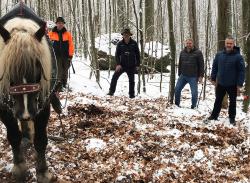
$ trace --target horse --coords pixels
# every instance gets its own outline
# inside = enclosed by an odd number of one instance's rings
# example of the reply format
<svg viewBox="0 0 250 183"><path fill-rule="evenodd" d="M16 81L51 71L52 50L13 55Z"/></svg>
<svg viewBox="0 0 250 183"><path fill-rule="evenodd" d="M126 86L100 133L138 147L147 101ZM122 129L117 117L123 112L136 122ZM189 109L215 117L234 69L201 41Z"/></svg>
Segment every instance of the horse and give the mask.
<svg viewBox="0 0 250 183"><path fill-rule="evenodd" d="M53 181L53 176L49 173L45 155L46 147L48 142L47 133L47 126L50 114L50 96L52 64L52 57L49 44L46 38L46 24L39 25L34 21L32 19L20 17L15 17L7 21L4 25L0 25L0 57L0 119L6 127L7 133L7 138L11 146L13 155L13 165L12 172L17 182L21 182L25 180L28 171L25 162L24 154L22 146L22 139L24 138L28 139L33 143L36 154L36 175L38 183L48 183Z"/></svg>

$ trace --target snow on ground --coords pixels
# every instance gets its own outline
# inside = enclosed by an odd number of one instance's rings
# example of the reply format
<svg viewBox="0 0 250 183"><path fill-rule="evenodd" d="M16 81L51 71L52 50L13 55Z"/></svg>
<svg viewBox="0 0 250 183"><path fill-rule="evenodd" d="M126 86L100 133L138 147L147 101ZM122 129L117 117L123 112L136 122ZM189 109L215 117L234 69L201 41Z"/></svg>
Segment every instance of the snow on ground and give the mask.
<svg viewBox="0 0 250 183"><path fill-rule="evenodd" d="M64 106L62 120L64 131L56 114L52 111L50 122L48 126L48 135L54 137L66 137L63 141L50 138L47 149L47 158L50 171L58 177L59 182L114 182L118 183L127 182L239 182L250 182L250 135L249 114L244 114L241 110L241 101L237 103L236 128L228 123L227 110L222 109L219 121L212 121L207 124L203 122L209 115L212 109L214 100L214 91L213 86L209 85L206 91L206 100L201 100L197 109L190 109L191 102L189 86L185 87L182 94L181 108L167 103L168 85L168 78L166 73L163 79L162 93L159 88L160 75L146 75L146 93L137 94L135 99L128 99L128 79L125 73L118 79L117 91L113 97L107 96L110 82L113 72L109 74L105 71L101 71L100 87L95 81L94 75L89 79L90 70L88 62L79 58L74 58L73 62L76 72L70 74L69 86L73 90L69 94L65 92L61 93L61 101ZM12 182L10 171L13 165L11 150L6 138L6 129L1 123L0 134L0 182ZM27 162L31 172L27 182L35 182L35 176L33 151L28 149ZM201 84L198 89L201 90Z"/></svg>
<svg viewBox="0 0 250 183"><path fill-rule="evenodd" d="M109 34L104 34L100 36L95 39L95 47L104 52L107 53L111 52L111 56L115 56L116 45L118 42L118 41L122 40L122 35L119 33L112 33L110 36L111 43L109 46ZM169 46L163 45L160 42L152 41L150 42L145 43L145 49L144 47L145 53L146 53L151 56L159 59L169 54L170 53ZM137 39L135 38L132 36L133 39ZM140 48L140 43L139 45L139 50ZM161 51L162 49L162 53Z"/></svg>

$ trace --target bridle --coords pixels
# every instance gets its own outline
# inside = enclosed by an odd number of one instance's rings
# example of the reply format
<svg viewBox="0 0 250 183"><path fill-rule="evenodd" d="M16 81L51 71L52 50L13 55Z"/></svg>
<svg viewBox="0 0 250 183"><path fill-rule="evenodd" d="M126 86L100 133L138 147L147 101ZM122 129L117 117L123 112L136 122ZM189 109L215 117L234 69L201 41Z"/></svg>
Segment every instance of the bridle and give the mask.
<svg viewBox="0 0 250 183"><path fill-rule="evenodd" d="M13 105L14 101L15 101L13 97L17 95L22 95L34 93L40 93L41 91L41 87L39 83L24 83L19 85L11 86L9 89L9 94L6 96L5 94L4 101L5 102L0 102L1 105L0 106L7 108L13 111ZM49 103L51 93L50 93L44 98L40 96L42 95L38 94L38 109L37 114L44 110L45 108Z"/></svg>

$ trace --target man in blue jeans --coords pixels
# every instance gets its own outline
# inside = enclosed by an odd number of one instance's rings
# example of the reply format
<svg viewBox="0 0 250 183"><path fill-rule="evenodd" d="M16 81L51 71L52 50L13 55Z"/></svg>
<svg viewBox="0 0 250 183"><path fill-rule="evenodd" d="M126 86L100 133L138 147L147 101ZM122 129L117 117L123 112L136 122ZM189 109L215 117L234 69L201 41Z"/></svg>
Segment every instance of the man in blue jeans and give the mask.
<svg viewBox="0 0 250 183"><path fill-rule="evenodd" d="M175 105L180 106L181 91L185 86L188 83L190 85L192 97L192 102L191 107L193 110L196 106L198 95L198 82L202 82L202 81L204 74L204 61L202 52L194 46L193 41L192 39L187 39L185 43L186 47L181 51L179 59L178 72L179 77L175 87Z"/></svg>
<svg viewBox="0 0 250 183"><path fill-rule="evenodd" d="M236 124L235 120L236 112L236 99L240 89L243 85L245 78L245 64L243 58L240 53L240 48L235 46L235 40L231 37L227 37L225 41L225 48L221 51L216 54L213 64L212 68L211 79L212 83L216 88L216 97L213 110L208 120L217 120L218 117L221 110L222 104L223 99L226 93L228 93L230 102L228 111L230 124L234 125Z"/></svg>

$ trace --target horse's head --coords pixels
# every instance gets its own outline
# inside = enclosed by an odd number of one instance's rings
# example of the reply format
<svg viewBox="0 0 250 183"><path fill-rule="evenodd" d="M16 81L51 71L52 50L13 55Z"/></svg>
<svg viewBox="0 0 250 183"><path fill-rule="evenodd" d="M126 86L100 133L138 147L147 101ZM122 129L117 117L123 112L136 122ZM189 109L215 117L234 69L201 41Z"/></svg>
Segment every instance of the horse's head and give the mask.
<svg viewBox="0 0 250 183"><path fill-rule="evenodd" d="M8 21L4 28L1 24L0 27L0 35L2 36L3 48L2 53L0 50L0 59L5 61L3 76L3 81L0 82L0 88L3 92L7 92L12 100L13 106L12 105L13 112L17 119L22 121L27 120L32 120L36 115L41 104L41 102L44 102L44 98L48 95L51 66L51 58L48 45L45 39L42 39L45 33L45 25L41 26L40 28L35 24L29 20L29 21L20 23L27 25L21 25L18 22L16 26L11 25L19 21L11 22L8 30ZM26 21L26 19L22 19L22 21ZM28 26L30 22L32 26Z"/></svg>
<svg viewBox="0 0 250 183"><path fill-rule="evenodd" d="M20 75L23 77L16 75L10 80L10 90L9 92L13 102L13 111L15 116L20 120L29 120L34 118L37 113L38 109L40 93L41 89L40 83L42 76L42 70L41 65L39 61L37 61L34 67L27 72ZM22 70L22 68L19 69Z"/></svg>

